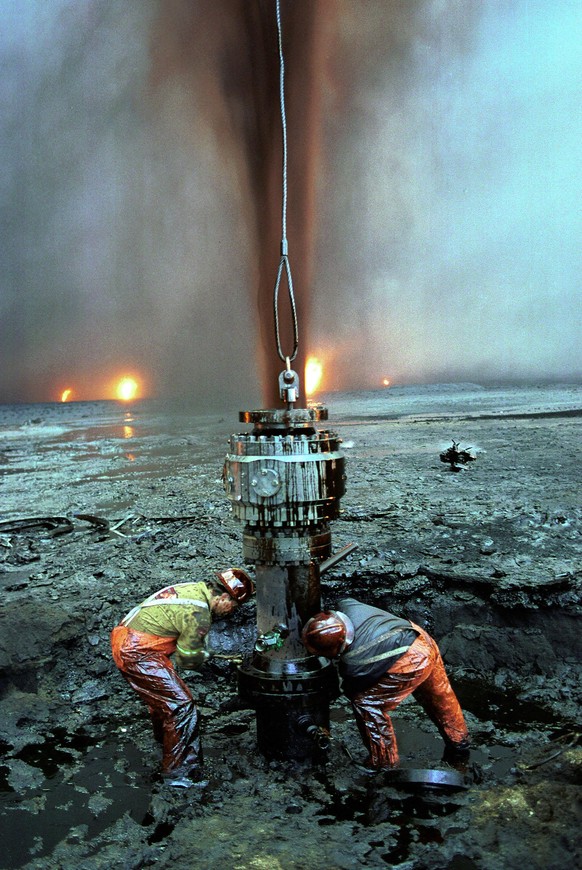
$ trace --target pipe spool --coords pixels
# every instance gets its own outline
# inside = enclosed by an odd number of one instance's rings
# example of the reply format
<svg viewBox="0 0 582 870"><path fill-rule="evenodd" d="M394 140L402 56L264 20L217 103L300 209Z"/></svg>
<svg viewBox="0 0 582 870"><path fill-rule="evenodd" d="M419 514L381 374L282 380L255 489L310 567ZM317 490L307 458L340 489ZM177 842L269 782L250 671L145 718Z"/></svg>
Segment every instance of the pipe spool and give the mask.
<svg viewBox="0 0 582 870"><path fill-rule="evenodd" d="M294 408L240 412L239 421L253 424L253 432L231 435L224 467L224 486L235 518L243 524L243 558L255 566L258 635L262 638L272 632L274 624L285 632L284 643L255 650L249 662L239 668L239 692L243 700L256 709L258 748L266 757L299 760L318 759L328 744L324 736L329 728L329 702L340 694L335 668L328 660L309 655L301 643L301 630L306 621L321 609L320 573L356 548L352 544L332 557L329 523L339 515L339 501L345 490L344 458L340 449L341 439L329 431L317 431L314 424L327 418L327 409L319 405L314 408Z"/></svg>

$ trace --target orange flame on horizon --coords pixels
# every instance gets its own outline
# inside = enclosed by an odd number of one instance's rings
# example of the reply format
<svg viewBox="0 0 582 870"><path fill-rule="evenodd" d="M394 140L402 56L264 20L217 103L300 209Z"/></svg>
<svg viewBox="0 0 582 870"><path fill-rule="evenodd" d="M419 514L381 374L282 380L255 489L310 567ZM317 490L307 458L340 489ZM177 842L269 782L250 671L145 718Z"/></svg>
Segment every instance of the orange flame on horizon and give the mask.
<svg viewBox="0 0 582 870"><path fill-rule="evenodd" d="M316 392L321 386L323 375L323 365L319 359L311 356L307 360L305 366L305 391L307 396L309 396Z"/></svg>
<svg viewBox="0 0 582 870"><path fill-rule="evenodd" d="M116 398L122 401L131 401L139 397L140 386L137 380L132 376L124 376L117 382L116 389Z"/></svg>
<svg viewBox="0 0 582 870"><path fill-rule="evenodd" d="M71 397L72 393L72 389L71 388L67 388L62 392L60 400L63 403L69 401Z"/></svg>

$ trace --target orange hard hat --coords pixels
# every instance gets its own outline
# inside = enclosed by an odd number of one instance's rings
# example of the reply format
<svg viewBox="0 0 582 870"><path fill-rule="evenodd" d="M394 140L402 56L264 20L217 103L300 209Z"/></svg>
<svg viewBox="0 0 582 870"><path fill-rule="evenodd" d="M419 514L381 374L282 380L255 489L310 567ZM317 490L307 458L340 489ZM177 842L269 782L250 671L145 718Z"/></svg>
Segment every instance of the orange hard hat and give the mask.
<svg viewBox="0 0 582 870"><path fill-rule="evenodd" d="M239 568L231 568L221 572L217 572L217 577L226 590L237 603L242 604L250 598L254 591L254 585L249 575L243 570Z"/></svg>
<svg viewBox="0 0 582 870"><path fill-rule="evenodd" d="M354 639L354 627L346 615L338 611L324 611L313 616L306 624L302 633L302 640L307 650L313 654L333 658L339 656Z"/></svg>

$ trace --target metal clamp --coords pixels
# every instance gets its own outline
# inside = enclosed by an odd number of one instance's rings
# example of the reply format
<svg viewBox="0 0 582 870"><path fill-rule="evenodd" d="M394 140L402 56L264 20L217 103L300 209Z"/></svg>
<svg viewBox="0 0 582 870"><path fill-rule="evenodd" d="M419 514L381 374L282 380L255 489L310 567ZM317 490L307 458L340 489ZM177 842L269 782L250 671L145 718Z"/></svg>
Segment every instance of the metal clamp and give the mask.
<svg viewBox="0 0 582 870"><path fill-rule="evenodd" d="M286 402L288 406L296 402L299 396L299 376L290 366L290 360L288 356L286 359L286 368L279 376L279 389L281 399Z"/></svg>

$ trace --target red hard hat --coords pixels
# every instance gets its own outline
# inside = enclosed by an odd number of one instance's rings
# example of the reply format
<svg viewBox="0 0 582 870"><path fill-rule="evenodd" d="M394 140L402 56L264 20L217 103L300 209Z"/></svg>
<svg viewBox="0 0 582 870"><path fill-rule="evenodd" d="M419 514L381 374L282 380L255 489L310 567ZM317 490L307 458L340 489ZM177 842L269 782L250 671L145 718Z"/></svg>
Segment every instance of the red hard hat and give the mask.
<svg viewBox="0 0 582 870"><path fill-rule="evenodd" d="M217 572L217 577L226 590L237 603L242 604L250 598L254 591L254 585L249 575L243 570L239 568L231 568L221 572Z"/></svg>
<svg viewBox="0 0 582 870"><path fill-rule="evenodd" d="M334 658L341 654L352 641L354 636L354 630L351 621L343 614L337 611L325 611L317 614L306 623L302 633L302 640L307 650L313 654Z"/></svg>

